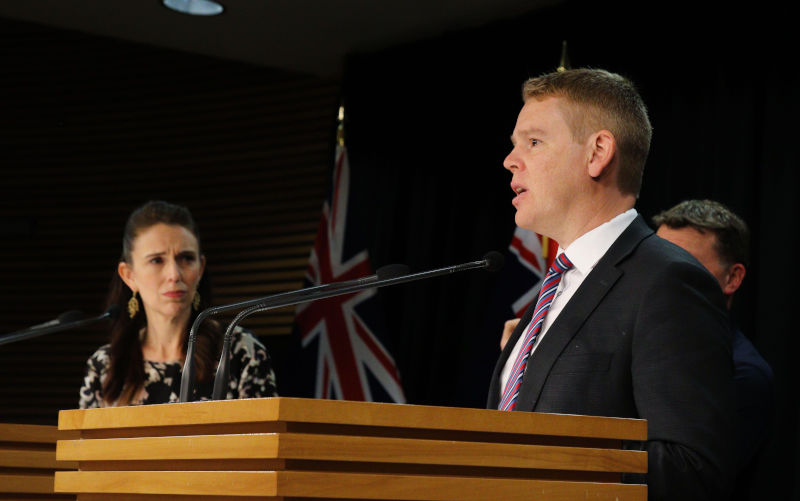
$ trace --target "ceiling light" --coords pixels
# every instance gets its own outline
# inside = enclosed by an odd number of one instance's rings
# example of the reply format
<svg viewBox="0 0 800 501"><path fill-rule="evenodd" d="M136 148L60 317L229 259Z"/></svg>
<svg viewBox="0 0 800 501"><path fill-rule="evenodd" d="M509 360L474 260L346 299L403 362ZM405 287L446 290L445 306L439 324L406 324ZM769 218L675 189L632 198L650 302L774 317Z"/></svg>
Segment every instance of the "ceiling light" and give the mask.
<svg viewBox="0 0 800 501"><path fill-rule="evenodd" d="M163 0L163 4L169 8L179 12L192 15L207 16L217 15L222 13L224 9L222 5L212 0Z"/></svg>

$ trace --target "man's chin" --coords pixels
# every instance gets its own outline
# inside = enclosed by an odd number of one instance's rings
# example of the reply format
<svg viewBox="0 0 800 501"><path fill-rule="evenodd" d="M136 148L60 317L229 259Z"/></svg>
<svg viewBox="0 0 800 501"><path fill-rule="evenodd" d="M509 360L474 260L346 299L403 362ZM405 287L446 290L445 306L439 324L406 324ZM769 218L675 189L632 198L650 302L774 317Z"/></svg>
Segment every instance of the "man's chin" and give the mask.
<svg viewBox="0 0 800 501"><path fill-rule="evenodd" d="M537 232L533 229L534 225L530 218L527 217L518 210L515 216L515 222L518 227L522 228L527 230Z"/></svg>

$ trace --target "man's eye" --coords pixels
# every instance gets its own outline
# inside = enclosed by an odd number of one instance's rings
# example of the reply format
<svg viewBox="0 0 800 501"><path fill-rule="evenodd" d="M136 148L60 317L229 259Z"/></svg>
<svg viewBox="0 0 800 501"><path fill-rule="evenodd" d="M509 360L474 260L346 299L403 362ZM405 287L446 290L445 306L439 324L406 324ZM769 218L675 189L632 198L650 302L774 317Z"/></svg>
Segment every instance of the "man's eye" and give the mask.
<svg viewBox="0 0 800 501"><path fill-rule="evenodd" d="M155 257L150 260L150 263L156 264L160 264L162 262L162 258L160 257Z"/></svg>
<svg viewBox="0 0 800 501"><path fill-rule="evenodd" d="M533 148L533 146L537 146L539 144L539 140L535 139L530 139L530 144Z"/></svg>

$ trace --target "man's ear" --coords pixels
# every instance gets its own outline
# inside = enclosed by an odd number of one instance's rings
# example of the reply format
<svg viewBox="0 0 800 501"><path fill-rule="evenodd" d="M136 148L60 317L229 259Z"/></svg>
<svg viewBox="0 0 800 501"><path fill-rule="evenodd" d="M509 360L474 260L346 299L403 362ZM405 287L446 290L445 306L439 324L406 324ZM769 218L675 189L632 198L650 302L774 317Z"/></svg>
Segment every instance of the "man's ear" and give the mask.
<svg viewBox="0 0 800 501"><path fill-rule="evenodd" d="M121 278L126 285L134 292L138 290L135 284L133 277L133 271L131 267L128 263L124 261L120 261L118 265L118 273Z"/></svg>
<svg viewBox="0 0 800 501"><path fill-rule="evenodd" d="M726 273L725 282L723 285L723 293L727 296L729 296L736 292L740 287L746 274L746 269L744 265L740 263L735 263L729 267Z"/></svg>
<svg viewBox="0 0 800 501"><path fill-rule="evenodd" d="M610 131L603 129L591 135L589 142L589 152L588 173L593 179L598 179L613 161L616 155L617 149L616 141L613 135Z"/></svg>

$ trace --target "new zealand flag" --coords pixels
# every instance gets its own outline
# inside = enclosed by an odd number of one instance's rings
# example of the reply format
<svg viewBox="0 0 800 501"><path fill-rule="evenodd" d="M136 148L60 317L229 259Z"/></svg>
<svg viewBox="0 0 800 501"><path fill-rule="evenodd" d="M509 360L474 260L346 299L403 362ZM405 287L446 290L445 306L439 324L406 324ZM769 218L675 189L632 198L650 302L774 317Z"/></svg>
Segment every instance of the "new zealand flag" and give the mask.
<svg viewBox="0 0 800 501"><path fill-rule="evenodd" d="M504 322L515 317L520 318L529 306L536 301L543 277L555 258L558 246L556 241L516 226L506 257L505 265L496 283L496 288L486 314L485 328L489 335L495 334L499 344Z"/></svg>
<svg viewBox="0 0 800 501"><path fill-rule="evenodd" d="M512 295L517 297L509 303L512 311L517 318L521 317L529 306L536 301L541 281L554 260L558 246L557 242L527 230L516 227L509 249L516 259L511 259L511 265L507 267L506 276L500 278L501 285L512 290ZM524 269L531 273L526 274Z"/></svg>
<svg viewBox="0 0 800 501"><path fill-rule="evenodd" d="M314 394L316 398L405 403L405 397L394 361L380 339L382 329L376 288L338 296L300 305L296 311L295 323L301 337L303 355L316 357ZM368 276L373 273L366 248L347 254L352 245L344 246L348 233L348 201L350 186L350 172L345 145L337 146L331 199L324 204L318 231L306 275L309 286L350 280Z"/></svg>

